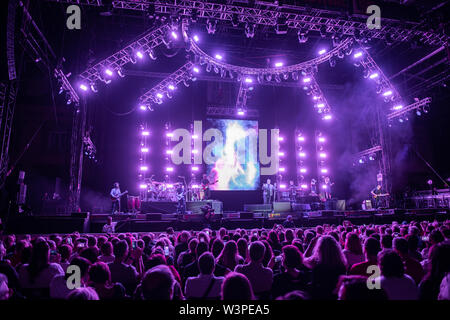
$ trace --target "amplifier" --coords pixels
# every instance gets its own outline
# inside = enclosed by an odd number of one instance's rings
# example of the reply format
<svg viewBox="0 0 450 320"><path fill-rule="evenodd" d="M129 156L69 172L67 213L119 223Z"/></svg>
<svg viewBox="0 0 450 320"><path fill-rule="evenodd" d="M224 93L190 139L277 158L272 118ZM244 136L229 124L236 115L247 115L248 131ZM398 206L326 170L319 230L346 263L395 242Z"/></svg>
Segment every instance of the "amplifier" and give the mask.
<svg viewBox="0 0 450 320"><path fill-rule="evenodd" d="M244 204L244 211L249 212L258 212L256 211L263 212L271 212L272 210L272 205L270 204Z"/></svg>
<svg viewBox="0 0 450 320"><path fill-rule="evenodd" d="M289 202L274 202L273 205L273 210L276 212L290 212L291 210L291 203Z"/></svg>

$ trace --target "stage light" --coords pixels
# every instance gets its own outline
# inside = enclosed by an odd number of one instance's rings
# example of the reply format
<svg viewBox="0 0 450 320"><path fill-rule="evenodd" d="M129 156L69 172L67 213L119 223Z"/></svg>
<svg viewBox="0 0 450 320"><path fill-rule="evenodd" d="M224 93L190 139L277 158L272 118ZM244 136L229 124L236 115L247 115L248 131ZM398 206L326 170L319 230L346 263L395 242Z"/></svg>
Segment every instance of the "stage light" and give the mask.
<svg viewBox="0 0 450 320"><path fill-rule="evenodd" d="M279 170L279 172L284 172L287 170L283 167L280 167Z"/></svg>
<svg viewBox="0 0 450 320"><path fill-rule="evenodd" d="M280 152L279 151L278 156L282 157L286 154L284 152Z"/></svg>
<svg viewBox="0 0 450 320"><path fill-rule="evenodd" d="M327 157L326 153L320 153L319 156L321 158L326 158Z"/></svg>
<svg viewBox="0 0 450 320"><path fill-rule="evenodd" d="M140 184L139 187L141 189L147 189L147 185L145 184Z"/></svg>
<svg viewBox="0 0 450 320"><path fill-rule="evenodd" d="M379 74L377 73L372 73L369 77L370 79L374 79L379 77Z"/></svg>
<svg viewBox="0 0 450 320"><path fill-rule="evenodd" d="M208 34L215 34L216 30L217 22L217 20L213 20L207 19L207 26L206 26Z"/></svg>
<svg viewBox="0 0 450 320"><path fill-rule="evenodd" d="M88 87L84 84L80 84L79 88L84 91L87 91L88 89Z"/></svg>
<svg viewBox="0 0 450 320"><path fill-rule="evenodd" d="M279 83L281 82L281 79L279 74L278 73L274 75L276 76L274 77L276 82Z"/></svg>
<svg viewBox="0 0 450 320"><path fill-rule="evenodd" d="M394 110L399 110L403 108L403 105L396 105L398 106L394 106L393 109Z"/></svg>
<svg viewBox="0 0 450 320"><path fill-rule="evenodd" d="M173 137L173 133L169 133L171 132L167 133L166 132L166 137L171 137L169 138Z"/></svg>
<svg viewBox="0 0 450 320"><path fill-rule="evenodd" d="M303 29L299 29L299 31L297 33L299 43L306 43L308 40L308 35L307 37L308 31L309 30Z"/></svg>
<svg viewBox="0 0 450 320"><path fill-rule="evenodd" d="M166 184L166 187L170 189L174 188L174 185L172 184Z"/></svg>
<svg viewBox="0 0 450 320"><path fill-rule="evenodd" d="M284 184L280 184L280 189L286 189L286 185Z"/></svg>
<svg viewBox="0 0 450 320"><path fill-rule="evenodd" d="M97 93L98 91L98 90L95 84L93 83L91 83L90 86L92 92Z"/></svg>
<svg viewBox="0 0 450 320"><path fill-rule="evenodd" d="M331 57L329 60L330 67L333 68L336 66L337 62L335 57Z"/></svg>
<svg viewBox="0 0 450 320"><path fill-rule="evenodd" d="M321 119L326 120L331 120L332 118L332 116L328 114L329 115L326 115Z"/></svg>
<svg viewBox="0 0 450 320"><path fill-rule="evenodd" d="M363 53L359 51L360 52L356 52L354 55L355 60L356 59L362 57Z"/></svg>
<svg viewBox="0 0 450 320"><path fill-rule="evenodd" d="M246 23L245 26L244 31L245 29L245 34L247 38L253 38L255 34L255 24L251 23Z"/></svg>
<svg viewBox="0 0 450 320"><path fill-rule="evenodd" d="M153 60L156 60L157 58L157 57L154 51L152 50L154 49L150 49L149 54L148 52L149 57Z"/></svg>
<svg viewBox="0 0 450 320"><path fill-rule="evenodd" d="M125 73L124 75L122 68L120 68L117 70L117 75L118 73L119 77L124 78L125 77Z"/></svg>
<svg viewBox="0 0 450 320"><path fill-rule="evenodd" d="M197 149L193 149L192 152L194 154L198 154L198 150Z"/></svg>
<svg viewBox="0 0 450 320"><path fill-rule="evenodd" d="M176 40L178 39L178 34L174 31L171 32L171 37Z"/></svg>
<svg viewBox="0 0 450 320"><path fill-rule="evenodd" d="M311 82L311 78L307 77L305 78L303 78L303 83L310 83Z"/></svg>
<svg viewBox="0 0 450 320"><path fill-rule="evenodd" d="M363 165L364 161L363 159L359 159L358 161L361 165L362 163Z"/></svg>
<svg viewBox="0 0 450 320"><path fill-rule="evenodd" d="M149 148L145 147L143 147L142 149L141 147L141 152L144 153L148 153L149 152Z"/></svg>
<svg viewBox="0 0 450 320"><path fill-rule="evenodd" d="M148 171L148 167L146 166L141 166L140 169L142 171Z"/></svg>
<svg viewBox="0 0 450 320"><path fill-rule="evenodd" d="M193 184L192 187L193 189L197 189L201 187L200 186L195 184Z"/></svg>
<svg viewBox="0 0 450 320"><path fill-rule="evenodd" d="M199 168L196 166L194 166L190 168L192 169L190 170L195 171L199 171Z"/></svg>
<svg viewBox="0 0 450 320"><path fill-rule="evenodd" d="M157 93L156 96L157 98L162 99L163 97L162 93Z"/></svg>
<svg viewBox="0 0 450 320"><path fill-rule="evenodd" d="M272 79L272 75L270 74L266 74L266 81L270 82Z"/></svg>
<svg viewBox="0 0 450 320"><path fill-rule="evenodd" d="M192 139L195 139L193 140L198 139L198 135L192 135Z"/></svg>
<svg viewBox="0 0 450 320"><path fill-rule="evenodd" d="M198 43L199 41L200 40L198 35L194 35L193 38L194 41Z"/></svg>
<svg viewBox="0 0 450 320"><path fill-rule="evenodd" d="M175 86L173 84L169 84L168 87L169 90L174 91L175 90Z"/></svg>
<svg viewBox="0 0 450 320"><path fill-rule="evenodd" d="M303 157L302 158L306 157L306 153L304 152L300 152L299 155L299 157Z"/></svg>
<svg viewBox="0 0 450 320"><path fill-rule="evenodd" d="M298 80L299 76L298 77L298 72L297 71L293 71L291 75L293 80L296 81Z"/></svg>
<svg viewBox="0 0 450 320"><path fill-rule="evenodd" d="M277 67L282 67L284 65L283 62L277 62L275 63L275 67L279 68Z"/></svg>
<svg viewBox="0 0 450 320"><path fill-rule="evenodd" d="M246 82L244 83L249 83L249 84L253 83L253 79L249 77L246 77L244 81Z"/></svg>
<svg viewBox="0 0 450 320"><path fill-rule="evenodd" d="M375 159L376 158L372 155L369 155L369 159L370 161L374 161Z"/></svg>
<svg viewBox="0 0 450 320"><path fill-rule="evenodd" d="M298 139L300 141L305 141L305 138L303 136L299 136Z"/></svg>
<svg viewBox="0 0 450 320"><path fill-rule="evenodd" d="M320 137L319 136L318 141L323 143L324 141L325 143L325 138L324 137Z"/></svg>
<svg viewBox="0 0 450 320"><path fill-rule="evenodd" d="M173 150L166 150L166 154L170 155L173 154Z"/></svg>
<svg viewBox="0 0 450 320"><path fill-rule="evenodd" d="M308 187L308 185L304 184L302 184L301 187L303 189L307 189Z"/></svg>
<svg viewBox="0 0 450 320"><path fill-rule="evenodd" d="M422 109L425 114L429 112L429 107L430 106L426 105L425 106L424 105Z"/></svg>
<svg viewBox="0 0 450 320"><path fill-rule="evenodd" d="M278 141L284 141L284 137L279 136L278 139Z"/></svg>
<svg viewBox="0 0 450 320"><path fill-rule="evenodd" d="M147 108L145 105L141 105L139 106L140 110L144 111L148 109Z"/></svg>
<svg viewBox="0 0 450 320"><path fill-rule="evenodd" d="M388 96L392 95L393 91L392 93L392 90L388 90L384 92L383 95L384 97L388 97Z"/></svg>
<svg viewBox="0 0 450 320"><path fill-rule="evenodd" d="M238 109L237 111L237 115L242 116L246 115L245 114L245 110L241 109Z"/></svg>
<svg viewBox="0 0 450 320"><path fill-rule="evenodd" d="M328 173L328 170L326 168L322 168L321 171L321 173Z"/></svg>
<svg viewBox="0 0 450 320"><path fill-rule="evenodd" d="M149 136L150 134L150 132L148 131L142 131L142 136Z"/></svg>
<svg viewBox="0 0 450 320"><path fill-rule="evenodd" d="M321 55L325 54L327 51L326 49L322 49L320 50L319 50L318 54Z"/></svg>
<svg viewBox="0 0 450 320"><path fill-rule="evenodd" d="M222 60L223 58L224 57L220 54L216 54L215 57L217 60Z"/></svg>
<svg viewBox="0 0 450 320"><path fill-rule="evenodd" d="M302 173L306 173L307 171L307 169L305 168L300 168L300 172Z"/></svg>
<svg viewBox="0 0 450 320"><path fill-rule="evenodd" d="M105 70L105 74L109 75L107 76L112 76L113 75L113 71L112 70L108 68L108 69Z"/></svg>
<svg viewBox="0 0 450 320"><path fill-rule="evenodd" d="M324 108L325 106L325 104L323 103L319 103L318 105L317 103L317 108Z"/></svg>
<svg viewBox="0 0 450 320"><path fill-rule="evenodd" d="M174 170L174 168L172 167L166 167L166 172L173 172Z"/></svg>
<svg viewBox="0 0 450 320"><path fill-rule="evenodd" d="M196 73L199 73L200 71L200 69L198 67L194 66L192 70Z"/></svg>
<svg viewBox="0 0 450 320"><path fill-rule="evenodd" d="M323 184L322 187L322 189L327 189L327 185L325 184Z"/></svg>
<svg viewBox="0 0 450 320"><path fill-rule="evenodd" d="M141 51L137 51L136 54L137 57L141 59L143 59L144 56L142 52Z"/></svg>

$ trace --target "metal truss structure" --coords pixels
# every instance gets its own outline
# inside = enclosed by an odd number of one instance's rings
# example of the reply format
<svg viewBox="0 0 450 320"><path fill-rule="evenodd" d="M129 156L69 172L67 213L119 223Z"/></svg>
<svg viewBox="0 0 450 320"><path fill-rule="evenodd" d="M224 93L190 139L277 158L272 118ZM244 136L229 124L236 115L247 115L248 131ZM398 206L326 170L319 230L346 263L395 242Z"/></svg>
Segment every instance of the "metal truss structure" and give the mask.
<svg viewBox="0 0 450 320"><path fill-rule="evenodd" d="M80 78L91 84L92 84L99 80L106 81L104 73L106 68L120 72L121 68L127 63L135 61L136 57L135 56L138 51L142 53L150 54L151 50L163 43L164 37L170 29L169 25L165 24L160 27L149 31L127 46L113 54L107 58L100 61L80 74Z"/></svg>
<svg viewBox="0 0 450 320"><path fill-rule="evenodd" d="M102 6L104 5L102 1L103 0L47 0L45 1L52 2L56 2L66 4L72 4L88 6Z"/></svg>
<svg viewBox="0 0 450 320"><path fill-rule="evenodd" d="M144 0L113 1L113 8L144 11L154 10L155 14L187 16L208 19L213 19L225 21L237 21L241 23L270 26L276 26L281 19L288 28L309 31L325 32L330 35L335 34L351 36L359 35L365 37L383 39L388 35L393 41L402 42L408 41L415 37L420 37L424 44L435 46L446 44L447 36L436 32L424 31L418 29L419 24L411 22L402 22L392 19L384 19L380 29L368 29L366 23L367 17L360 17L344 18L340 12L299 6L283 6L275 8L267 3L255 1L261 8L257 8L249 6L224 4L211 1L179 0L158 0L154 1Z"/></svg>
<svg viewBox="0 0 450 320"><path fill-rule="evenodd" d="M54 75L60 85L60 90L66 92L70 101L68 100L68 104L70 104L69 102L71 102L75 104L75 106L79 106L80 102L80 98L79 96L72 86L67 78L67 77L61 69L55 67L54 71Z"/></svg>
<svg viewBox="0 0 450 320"><path fill-rule="evenodd" d="M368 155L374 154L380 151L382 151L382 147L379 145L378 145L371 148L364 150L360 152L355 155L356 158L361 158L365 156L370 156Z"/></svg>
<svg viewBox="0 0 450 320"><path fill-rule="evenodd" d="M13 120L17 94L18 88L18 84L17 79L13 81L9 81L8 88L3 83L1 90L3 91L0 93L3 97L3 102L0 106L0 111L2 116L2 120L0 120L1 127L0 127L2 139L1 143L0 158L0 188L2 188L5 182L6 177L10 174L8 173L9 153L9 147L11 134L12 124Z"/></svg>
<svg viewBox="0 0 450 320"><path fill-rule="evenodd" d="M139 103L142 105L146 105L150 106L154 104L161 104L166 95L170 99L172 94L176 89L176 86L182 82L187 86L189 86L189 80L194 80L192 68L193 68L193 63L189 61L181 67L142 95L139 99ZM173 87L171 90L169 87L171 84Z"/></svg>
<svg viewBox="0 0 450 320"><path fill-rule="evenodd" d="M207 108L207 116L220 117L236 117L236 108L234 107L217 107L211 106ZM255 109L245 109L245 118L258 118L259 116L259 110Z"/></svg>
<svg viewBox="0 0 450 320"><path fill-rule="evenodd" d="M394 120L392 119L398 118L414 110L416 110L429 105L430 103L431 105L432 99L428 97L413 103L405 107L395 111L387 115L387 119L390 120Z"/></svg>

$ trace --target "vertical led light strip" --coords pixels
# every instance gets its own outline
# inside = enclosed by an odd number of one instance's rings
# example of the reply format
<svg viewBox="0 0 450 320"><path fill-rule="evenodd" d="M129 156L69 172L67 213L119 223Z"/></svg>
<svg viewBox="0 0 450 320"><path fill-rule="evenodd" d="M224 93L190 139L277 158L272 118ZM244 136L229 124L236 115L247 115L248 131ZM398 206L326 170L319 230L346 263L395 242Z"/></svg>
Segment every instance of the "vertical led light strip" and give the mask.
<svg viewBox="0 0 450 320"><path fill-rule="evenodd" d="M306 137L304 135L300 130L295 130L295 140L297 171L296 169L297 177L297 182L301 189L307 191L309 183L305 180L309 169L305 166L305 162L307 157L307 154L305 148Z"/></svg>
<svg viewBox="0 0 450 320"><path fill-rule="evenodd" d="M316 155L317 159L318 181L318 193L325 193L327 187L325 183L326 178L329 177L330 172L328 166L328 154L325 149L326 143L326 138L321 131L316 131Z"/></svg>
<svg viewBox="0 0 450 320"><path fill-rule="evenodd" d="M174 168L172 164L171 158L172 152L173 154L172 145L172 140L173 134L171 130L171 125L168 121L165 125L165 138L166 152L165 156L166 164L164 170L165 175L164 178L164 182L166 183L166 187L170 187L172 183L172 175L174 172Z"/></svg>
<svg viewBox="0 0 450 320"><path fill-rule="evenodd" d="M150 132L146 123L141 125L140 124L139 133L140 137L139 152L139 175L138 173L139 180L140 200L146 200L147 194L147 187L148 189L147 181L150 168L149 169L148 162L148 158L149 148L148 141L150 136Z"/></svg>

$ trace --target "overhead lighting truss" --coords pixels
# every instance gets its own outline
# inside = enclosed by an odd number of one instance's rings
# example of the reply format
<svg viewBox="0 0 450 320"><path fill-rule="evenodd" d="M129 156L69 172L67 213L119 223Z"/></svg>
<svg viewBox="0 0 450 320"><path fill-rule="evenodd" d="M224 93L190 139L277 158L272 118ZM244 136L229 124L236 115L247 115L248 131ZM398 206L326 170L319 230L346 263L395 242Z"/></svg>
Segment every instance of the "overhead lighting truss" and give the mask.
<svg viewBox="0 0 450 320"><path fill-rule="evenodd" d="M429 106L433 100L429 97L428 97L413 103L405 107L391 113L387 115L387 119L390 120L400 117L414 110L417 110L421 108Z"/></svg>

